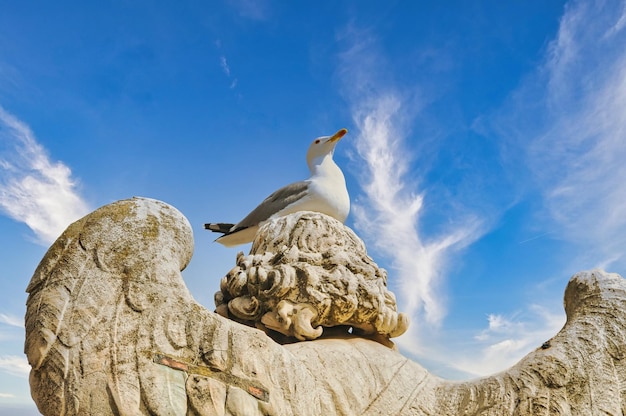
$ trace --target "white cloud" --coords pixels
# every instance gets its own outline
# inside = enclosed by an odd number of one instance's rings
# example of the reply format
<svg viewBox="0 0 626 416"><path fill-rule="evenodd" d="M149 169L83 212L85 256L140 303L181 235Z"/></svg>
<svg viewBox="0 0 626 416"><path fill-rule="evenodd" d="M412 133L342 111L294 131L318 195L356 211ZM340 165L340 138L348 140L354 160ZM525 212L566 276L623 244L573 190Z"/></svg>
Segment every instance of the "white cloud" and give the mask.
<svg viewBox="0 0 626 416"><path fill-rule="evenodd" d="M511 99L499 114L495 123L499 136L506 138L504 154L516 154L522 157L506 159L517 161L517 170L530 172L534 186L542 195L545 210L537 219L552 237L574 242L584 249L585 254L575 259L575 269L599 266L603 268L626 264L622 247L626 244L626 144L626 50L623 46L626 42L626 2L573 1L567 5L556 36L547 49L542 66L526 78L522 86L511 94ZM444 348L430 351L433 357L446 361L449 367L474 376L485 376L508 368L558 332L565 322L565 315L540 305L531 305L515 315L491 314L487 316L487 327L473 334L472 340L465 344L462 353L452 353ZM530 175L519 174L523 182Z"/></svg>
<svg viewBox="0 0 626 416"><path fill-rule="evenodd" d="M438 289L445 277L445 261L452 251L463 247L475 240L481 233L481 222L473 215L462 212L450 214L465 225L440 230L436 236L424 239L420 230L420 222L424 214L424 201L429 195L418 187L421 178L415 172L412 158L405 141L409 136L411 122L423 105L418 94L400 93L393 87L388 86L386 64L382 55L376 53L376 40L366 34L349 27L340 38L348 44L342 55L339 69L345 95L351 106L352 115L357 131L353 141L361 168L357 178L364 193L353 199L352 211L356 227L370 247L390 260L392 267L390 271L390 284L396 288L400 308L411 316L412 324L408 333L397 341L415 354L420 348L418 329L425 323L437 326L446 314L445 297Z"/></svg>
<svg viewBox="0 0 626 416"><path fill-rule="evenodd" d="M369 107L362 101L353 111L354 121L359 130L355 140L357 152L365 163L360 182L365 198L357 199L354 208L356 226L384 255L392 259L394 279L398 280L399 295L406 312L413 316L422 315L430 323L439 323L445 314L442 296L436 289L444 276L443 261L452 249L464 246L475 238L478 227L478 222L472 222L466 227L444 232L439 236L428 241L423 240L419 231L419 224L423 209L424 192L418 193L415 186L406 178L410 161L406 157L407 152L403 148L402 125L400 121L402 104L396 96L391 95L384 97L373 97Z"/></svg>
<svg viewBox="0 0 626 416"><path fill-rule="evenodd" d="M555 313L540 305L528 305L524 313L511 316L505 316L498 314L491 314L487 316L488 326L474 335L474 341L466 345L466 350L460 354L446 354L448 365L453 368L475 376L487 376L510 367L516 363L533 349L538 347L558 333L565 323L565 317L563 313Z"/></svg>
<svg viewBox="0 0 626 416"><path fill-rule="evenodd" d="M566 7L555 39L550 43L543 63L537 72L528 77L522 87L511 95L511 100L495 122L500 135L506 139L506 146L518 149L522 156L517 162L527 168L534 179L534 185L542 194L545 208L542 219L554 233L555 237L581 244L586 253L585 268L620 264L626 266L623 247L626 243L626 156L625 138L626 134L626 2L573 1Z"/></svg>
<svg viewBox="0 0 626 416"><path fill-rule="evenodd" d="M9 374L25 378L27 378L31 368L27 361L25 357L21 356L7 355L0 355L0 370Z"/></svg>
<svg viewBox="0 0 626 416"><path fill-rule="evenodd" d="M221 56L220 59L220 65L224 73L227 77L230 77L231 74L229 65L225 56Z"/></svg>
<svg viewBox="0 0 626 416"><path fill-rule="evenodd" d="M1 393L0 391L0 398L14 398L17 397L13 394L9 393Z"/></svg>
<svg viewBox="0 0 626 416"><path fill-rule="evenodd" d="M23 317L19 317L2 313L0 313L0 323L3 323L8 325L11 326L22 328L24 328L24 319Z"/></svg>
<svg viewBox="0 0 626 416"><path fill-rule="evenodd" d="M487 316L488 322L488 328L482 331L473 338L479 341L484 341L489 338L491 333L497 332L501 332L502 330L510 328L512 326L512 322L507 319L503 316L498 314L490 314Z"/></svg>
<svg viewBox="0 0 626 416"><path fill-rule="evenodd" d="M236 87L238 83L238 79L231 76L231 70L226 57L222 54L220 57L220 66L223 72L231 81L229 88L232 89L236 88Z"/></svg>
<svg viewBox="0 0 626 416"><path fill-rule="evenodd" d="M54 162L50 160L45 149L37 142L29 127L0 107L0 209L7 215L17 221L24 222L44 244L52 243L70 223L89 212L89 207L77 192L77 183L72 177L71 170L61 162Z"/></svg>

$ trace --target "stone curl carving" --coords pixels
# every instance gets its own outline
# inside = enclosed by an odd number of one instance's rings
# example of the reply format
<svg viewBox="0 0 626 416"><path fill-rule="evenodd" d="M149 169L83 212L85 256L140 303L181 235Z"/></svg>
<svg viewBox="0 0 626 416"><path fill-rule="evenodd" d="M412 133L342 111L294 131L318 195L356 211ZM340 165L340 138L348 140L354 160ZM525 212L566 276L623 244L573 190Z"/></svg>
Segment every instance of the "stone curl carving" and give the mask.
<svg viewBox="0 0 626 416"><path fill-rule="evenodd" d="M597 270L579 273L571 278L565 292L566 323L562 330L511 368L493 376L466 382L449 382L429 374L423 367L382 344L350 333L282 345L275 342L262 331L238 323L211 312L193 300L180 274L194 251L191 226L180 212L161 202L138 197L104 206L71 225L48 250L35 272L28 287L25 351L31 366L30 381L31 393L42 415L182 415L223 416L290 415L527 416L553 416L626 415L626 282L621 276Z"/></svg>
<svg viewBox="0 0 626 416"><path fill-rule="evenodd" d="M347 326L354 328L365 334L380 334L387 337L396 337L405 332L408 326L408 316L397 312L395 295L387 289L387 273L376 264L367 254L364 243L347 227L340 222L321 213L299 212L269 222L261 227L253 244L250 254L245 256L240 252L237 257L237 265L221 280L220 289L215 296L217 312L226 317L232 317L240 322L268 328L299 340L310 340L322 336L323 327Z"/></svg>

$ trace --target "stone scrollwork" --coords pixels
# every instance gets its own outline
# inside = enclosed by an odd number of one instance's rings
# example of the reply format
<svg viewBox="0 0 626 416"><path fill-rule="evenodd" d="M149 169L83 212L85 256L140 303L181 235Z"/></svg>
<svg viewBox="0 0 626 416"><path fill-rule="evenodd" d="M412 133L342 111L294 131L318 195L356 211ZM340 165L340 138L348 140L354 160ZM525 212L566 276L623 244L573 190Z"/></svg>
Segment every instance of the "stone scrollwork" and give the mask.
<svg viewBox="0 0 626 416"><path fill-rule="evenodd" d="M408 316L397 312L395 296L387 287L387 274L367 254L364 243L347 227L338 221L323 214L311 212L299 212L269 222L260 229L249 255L238 254L236 265L221 281L220 288L215 297L218 313L247 324L267 328L301 340L312 340L321 336L325 327L348 326L363 334L378 334L388 337L396 337L405 332L408 326Z"/></svg>

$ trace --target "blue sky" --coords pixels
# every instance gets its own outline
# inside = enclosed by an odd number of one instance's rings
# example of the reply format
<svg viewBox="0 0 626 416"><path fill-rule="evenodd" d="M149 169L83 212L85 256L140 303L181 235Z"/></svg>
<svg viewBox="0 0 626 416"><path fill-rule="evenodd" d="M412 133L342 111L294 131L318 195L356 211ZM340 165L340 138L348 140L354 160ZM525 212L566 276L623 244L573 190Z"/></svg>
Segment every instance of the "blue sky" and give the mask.
<svg viewBox="0 0 626 416"><path fill-rule="evenodd" d="M465 380L507 368L556 333L565 322L561 297L571 274L598 266L623 275L626 271L626 93L626 7L625 1L425 2L400 1L290 2L232 0L167 2L0 2L0 259L3 290L0 294L0 409L11 407L33 415L23 352L24 289L48 246L69 223L103 204L134 196L152 197L174 205L186 215L195 228L196 250L190 266L182 273L195 298L211 310L220 279L234 264L238 249L221 248L201 226L208 221L237 221L278 186L307 177L305 154L310 140L345 127L350 131L337 147L335 159L344 170L353 205L347 224L365 240L371 256L389 272L389 285L398 297L399 308L413 317L409 332L396 340L402 351L442 377Z"/></svg>

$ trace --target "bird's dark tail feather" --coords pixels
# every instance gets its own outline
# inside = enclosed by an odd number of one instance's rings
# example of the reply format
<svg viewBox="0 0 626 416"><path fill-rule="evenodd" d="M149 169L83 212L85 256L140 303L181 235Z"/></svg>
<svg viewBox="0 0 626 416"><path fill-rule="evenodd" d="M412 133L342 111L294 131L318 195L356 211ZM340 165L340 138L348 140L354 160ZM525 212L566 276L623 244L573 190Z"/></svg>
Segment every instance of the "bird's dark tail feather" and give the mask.
<svg viewBox="0 0 626 416"><path fill-rule="evenodd" d="M208 224L204 224L204 228L211 231L225 234L229 233L229 232L234 225L235 224L223 223L206 223Z"/></svg>

